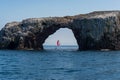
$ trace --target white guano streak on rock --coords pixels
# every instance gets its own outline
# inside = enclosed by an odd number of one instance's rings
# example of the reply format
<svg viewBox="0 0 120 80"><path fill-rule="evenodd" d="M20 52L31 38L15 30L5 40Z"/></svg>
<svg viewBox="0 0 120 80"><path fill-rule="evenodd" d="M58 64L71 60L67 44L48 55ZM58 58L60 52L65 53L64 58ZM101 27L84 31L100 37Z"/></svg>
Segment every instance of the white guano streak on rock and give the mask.
<svg viewBox="0 0 120 80"><path fill-rule="evenodd" d="M89 17L92 18L102 18L105 19L103 18L113 17L117 17L118 12L117 14L113 12L113 13L102 14Z"/></svg>
<svg viewBox="0 0 120 80"><path fill-rule="evenodd" d="M5 28L10 28L16 26L17 26L21 23L17 22L13 22L11 23L7 23L5 26Z"/></svg>

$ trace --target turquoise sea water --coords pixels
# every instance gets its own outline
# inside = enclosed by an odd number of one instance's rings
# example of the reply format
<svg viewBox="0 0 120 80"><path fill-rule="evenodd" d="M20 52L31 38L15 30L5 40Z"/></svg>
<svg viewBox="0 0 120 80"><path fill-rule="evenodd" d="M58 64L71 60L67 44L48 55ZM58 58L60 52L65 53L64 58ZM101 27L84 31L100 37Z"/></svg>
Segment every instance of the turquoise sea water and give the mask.
<svg viewBox="0 0 120 80"><path fill-rule="evenodd" d="M56 49L56 47L47 46L45 51L38 51L12 50L0 50L0 80L120 80L120 51L77 51L77 47L76 46L72 46L70 47L66 46Z"/></svg>

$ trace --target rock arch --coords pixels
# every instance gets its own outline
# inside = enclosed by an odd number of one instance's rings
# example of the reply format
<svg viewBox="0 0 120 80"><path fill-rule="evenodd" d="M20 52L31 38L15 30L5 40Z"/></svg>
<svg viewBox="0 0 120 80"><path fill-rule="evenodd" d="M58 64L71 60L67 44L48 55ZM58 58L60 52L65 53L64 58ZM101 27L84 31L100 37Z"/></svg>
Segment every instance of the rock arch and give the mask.
<svg viewBox="0 0 120 80"><path fill-rule="evenodd" d="M50 35L57 31L60 28L68 28L72 30L75 37L80 50L96 50L105 49L120 50L120 11L101 11L97 12L93 12L88 14L83 14L74 16L58 17L40 18L32 18L24 20L21 22L17 22L7 23L4 28L0 31L0 49L30 49L39 50L43 49L43 44L44 42L48 37Z"/></svg>
<svg viewBox="0 0 120 80"><path fill-rule="evenodd" d="M21 22L17 22L7 23L3 29L2 28L1 33L2 37L0 38L2 42L1 43L2 46L0 47L3 49L32 49L39 50L43 49L43 44L45 41L49 36L50 35L56 32L58 29L63 28L67 28L71 29L69 25L70 22L71 24L71 18L67 19L67 18L54 17L52 18L33 18L24 20ZM16 45L13 45L14 44Z"/></svg>

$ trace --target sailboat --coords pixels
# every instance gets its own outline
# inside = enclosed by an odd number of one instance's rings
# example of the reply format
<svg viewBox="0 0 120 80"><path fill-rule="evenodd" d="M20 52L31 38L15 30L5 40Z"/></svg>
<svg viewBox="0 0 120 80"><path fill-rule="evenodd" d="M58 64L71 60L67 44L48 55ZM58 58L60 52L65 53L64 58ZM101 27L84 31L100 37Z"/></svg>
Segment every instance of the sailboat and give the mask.
<svg viewBox="0 0 120 80"><path fill-rule="evenodd" d="M56 45L56 49L60 49L60 42L61 41L57 40Z"/></svg>
<svg viewBox="0 0 120 80"><path fill-rule="evenodd" d="M57 40L57 46L60 46L60 42L61 41Z"/></svg>

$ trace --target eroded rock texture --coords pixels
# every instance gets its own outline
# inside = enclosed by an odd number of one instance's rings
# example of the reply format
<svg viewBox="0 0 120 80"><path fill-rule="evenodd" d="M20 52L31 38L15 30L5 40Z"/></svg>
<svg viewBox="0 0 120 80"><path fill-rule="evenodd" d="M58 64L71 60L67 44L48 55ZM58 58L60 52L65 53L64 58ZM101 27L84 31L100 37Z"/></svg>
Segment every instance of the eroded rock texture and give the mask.
<svg viewBox="0 0 120 80"><path fill-rule="evenodd" d="M39 50L43 49L43 44L48 37L50 35L56 32L58 29L63 28L68 28L72 30L75 37L77 41L79 48L79 50L96 50L107 49L116 50L120 50L120 11L100 11L98 12L94 12L87 14L83 14L74 16L58 17L40 18L32 18L24 20L21 22L17 22L7 23L4 28L0 31L0 49L28 49Z"/></svg>

